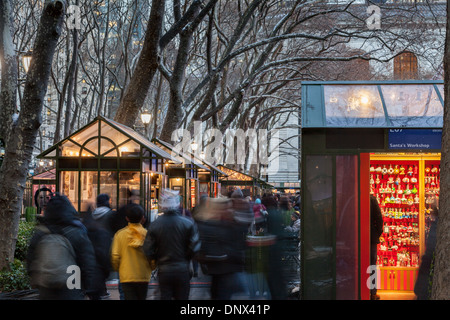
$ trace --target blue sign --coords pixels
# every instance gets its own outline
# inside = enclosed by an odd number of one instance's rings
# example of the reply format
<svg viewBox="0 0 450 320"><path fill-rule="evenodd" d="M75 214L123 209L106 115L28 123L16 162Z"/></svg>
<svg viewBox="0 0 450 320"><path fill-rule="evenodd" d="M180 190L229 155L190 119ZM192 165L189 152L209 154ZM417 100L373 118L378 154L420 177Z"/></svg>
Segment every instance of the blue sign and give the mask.
<svg viewBox="0 0 450 320"><path fill-rule="evenodd" d="M389 129L388 140L388 148L391 149L441 149L442 129Z"/></svg>

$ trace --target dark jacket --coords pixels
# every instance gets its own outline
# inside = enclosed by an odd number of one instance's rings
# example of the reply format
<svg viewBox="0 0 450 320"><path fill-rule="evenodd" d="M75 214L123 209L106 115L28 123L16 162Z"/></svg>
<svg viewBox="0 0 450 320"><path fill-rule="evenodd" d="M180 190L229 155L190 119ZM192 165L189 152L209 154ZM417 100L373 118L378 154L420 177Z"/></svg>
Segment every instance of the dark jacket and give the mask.
<svg viewBox="0 0 450 320"><path fill-rule="evenodd" d="M104 206L96 208L92 213L87 214L83 222L87 230L89 239L91 240L95 252L98 265L102 272L104 277L108 277L111 270L110 250L114 234L111 227L111 219L115 212L109 207Z"/></svg>
<svg viewBox="0 0 450 320"><path fill-rule="evenodd" d="M379 242L379 238L381 235L383 231L383 220L381 210L378 203L377 199L372 195L370 197L370 211L371 227L370 231L371 244L378 244Z"/></svg>
<svg viewBox="0 0 450 320"><path fill-rule="evenodd" d="M71 204L67 197L61 196L55 196L49 202L41 222L53 233L59 233L64 235L70 242L75 252L77 265L81 268L81 283L83 291L92 298L98 298L101 288L101 279L98 267L96 263L96 259L94 249L90 240L88 237L87 230L78 217L78 213ZM30 241L27 257L28 267L35 258L35 249L41 238L45 233L41 231L37 230Z"/></svg>
<svg viewBox="0 0 450 320"><path fill-rule="evenodd" d="M245 261L245 251L246 247L245 236L247 230L247 226L232 221L214 220L209 220L205 221L197 221L200 236L201 246L201 255L198 260L202 265L202 271L210 275L219 274L224 274L244 271Z"/></svg>
<svg viewBox="0 0 450 320"><path fill-rule="evenodd" d="M436 246L437 238L437 233L438 217L433 221L431 222L429 232L426 241L425 245L426 249L422 259L414 289L414 293L416 294L418 300L428 300L430 297L430 284L432 281L432 268Z"/></svg>
<svg viewBox="0 0 450 320"><path fill-rule="evenodd" d="M175 272L188 270L190 262L200 249L200 244L198 230L192 219L180 215L178 210L169 210L150 224L144 244L144 252L149 260L155 260L160 271L173 271Z"/></svg>

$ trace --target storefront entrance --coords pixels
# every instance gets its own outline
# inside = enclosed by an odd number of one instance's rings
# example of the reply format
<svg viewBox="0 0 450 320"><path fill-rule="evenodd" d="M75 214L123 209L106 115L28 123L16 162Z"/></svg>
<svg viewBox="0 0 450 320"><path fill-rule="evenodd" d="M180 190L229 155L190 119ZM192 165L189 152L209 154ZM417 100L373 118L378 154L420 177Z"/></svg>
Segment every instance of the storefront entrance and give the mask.
<svg viewBox="0 0 450 320"><path fill-rule="evenodd" d="M420 260L425 251L425 241L429 228L431 213L431 205L434 201L439 199L440 183L440 153L397 153L377 154L370 154L369 181L369 191L378 201L383 217L383 232L379 239L376 262L378 274L377 281L378 294L390 299L395 295L403 295L408 292L413 297L413 291L420 264Z"/></svg>

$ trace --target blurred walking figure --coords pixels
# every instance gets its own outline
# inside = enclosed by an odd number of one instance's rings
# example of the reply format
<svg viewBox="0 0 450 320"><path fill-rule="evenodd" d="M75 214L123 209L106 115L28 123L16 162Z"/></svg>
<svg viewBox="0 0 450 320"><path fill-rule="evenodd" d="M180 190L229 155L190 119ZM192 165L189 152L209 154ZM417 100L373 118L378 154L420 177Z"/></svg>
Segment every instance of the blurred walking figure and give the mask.
<svg viewBox="0 0 450 320"><path fill-rule="evenodd" d="M211 298L214 300L228 300L232 299L234 295L247 291L242 280L245 264L245 251L246 245L244 236L248 228L246 224L239 223L234 219L233 212L232 201L227 198L216 198L208 200L208 204L202 208L202 212L197 215L197 223L199 230L201 245L200 253L198 259L201 264L203 273L211 275Z"/></svg>
<svg viewBox="0 0 450 320"><path fill-rule="evenodd" d="M115 234L112 245L111 252L111 261L113 269L118 271L125 300L145 300L147 296L148 286L151 276L152 268L143 251L143 246L147 231L142 225L144 221L144 210L139 204L133 204L127 207L126 216L128 223L127 227L120 230Z"/></svg>
<svg viewBox="0 0 450 320"><path fill-rule="evenodd" d="M257 198L254 203L253 208L255 223L255 231L259 231L267 229L266 228L266 221L267 211L266 207L262 204L260 199L258 198Z"/></svg>
<svg viewBox="0 0 450 320"><path fill-rule="evenodd" d="M32 286L38 288L40 300L83 300L85 294L91 299L99 299L102 287L100 272L97 266L94 249L88 237L86 229L79 219L78 213L66 196L56 194L48 201L41 224L38 225L31 240L27 255L28 269ZM80 284L77 280L77 274L72 274L67 270L75 270L79 267ZM74 287L69 289L68 282L72 283L68 277L74 275Z"/></svg>
<svg viewBox="0 0 450 320"><path fill-rule="evenodd" d="M111 271L111 265L110 252L112 241L114 235L111 224L112 224L112 218L115 213L110 206L110 197L106 194L98 194L96 201L96 207L93 211L88 213L83 221L83 222L86 227L88 232L88 236L92 243L96 256L97 262L101 271L103 286L102 298L106 298L110 295L107 291L106 285L106 281Z"/></svg>
<svg viewBox="0 0 450 320"><path fill-rule="evenodd" d="M150 224L144 245L144 251L148 259L155 260L158 271L158 278L161 296L161 300L188 300L190 291L190 262L198 252L200 247L199 236L197 228L193 220L180 214L180 204L178 192L169 189L165 189L160 196L160 207L164 214Z"/></svg>
<svg viewBox="0 0 450 320"><path fill-rule="evenodd" d="M267 195L262 199L262 203L266 206L268 212L267 227L270 234L276 236L276 242L269 248L269 264L268 269L267 280L270 290L272 300L282 300L287 298L287 290L286 281L282 266L282 257L286 248L285 249L282 243L284 235L284 213L280 212L276 198L272 195Z"/></svg>

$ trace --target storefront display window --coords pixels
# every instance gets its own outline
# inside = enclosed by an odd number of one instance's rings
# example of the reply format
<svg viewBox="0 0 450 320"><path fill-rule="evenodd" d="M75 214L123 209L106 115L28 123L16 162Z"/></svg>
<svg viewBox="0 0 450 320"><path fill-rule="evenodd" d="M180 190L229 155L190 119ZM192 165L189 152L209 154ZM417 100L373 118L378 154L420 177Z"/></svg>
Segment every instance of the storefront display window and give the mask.
<svg viewBox="0 0 450 320"><path fill-rule="evenodd" d="M85 171L80 173L81 175L81 198L80 196L81 202L81 211L84 212L88 211L89 207L95 207L98 189L98 171Z"/></svg>
<svg viewBox="0 0 450 320"><path fill-rule="evenodd" d="M60 180L61 192L68 197L71 202L74 206L76 208L78 208L78 184L79 180L78 178L79 172L73 171L61 171L60 174Z"/></svg>
<svg viewBox="0 0 450 320"><path fill-rule="evenodd" d="M117 204L117 172L105 171L101 171L100 174L100 193L105 193L109 195L111 199L111 207L114 209L118 209L116 208Z"/></svg>
<svg viewBox="0 0 450 320"><path fill-rule="evenodd" d="M140 191L140 173L131 171L125 171L123 172L119 172L119 186L120 190L119 201L119 207L120 207L128 203L129 200L132 200L133 195L139 195Z"/></svg>

